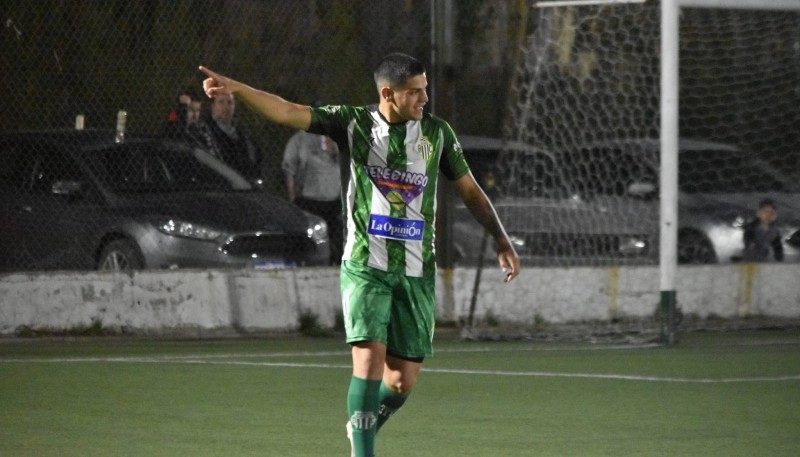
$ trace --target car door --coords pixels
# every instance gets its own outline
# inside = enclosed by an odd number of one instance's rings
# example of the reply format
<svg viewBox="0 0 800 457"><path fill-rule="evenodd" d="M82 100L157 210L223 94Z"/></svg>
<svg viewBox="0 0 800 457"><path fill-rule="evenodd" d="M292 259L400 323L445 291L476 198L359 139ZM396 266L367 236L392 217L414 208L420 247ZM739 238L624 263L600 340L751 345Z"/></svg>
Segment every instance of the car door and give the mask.
<svg viewBox="0 0 800 457"><path fill-rule="evenodd" d="M25 154L19 158L13 186L8 197L11 203L8 207L9 217L6 241L2 251L7 260L7 268L17 270L66 269L91 267L91 254L82 246L91 228L87 222L83 187L88 181L78 165L66 152L51 144L30 144L22 149Z"/></svg>
<svg viewBox="0 0 800 457"><path fill-rule="evenodd" d="M13 269L13 257L20 234L19 225L17 224L18 218L19 197L21 180L20 158L24 155L14 142L4 141L0 145L0 155L5 166L0 167L0 190L3 198L0 198L0 271L9 271Z"/></svg>

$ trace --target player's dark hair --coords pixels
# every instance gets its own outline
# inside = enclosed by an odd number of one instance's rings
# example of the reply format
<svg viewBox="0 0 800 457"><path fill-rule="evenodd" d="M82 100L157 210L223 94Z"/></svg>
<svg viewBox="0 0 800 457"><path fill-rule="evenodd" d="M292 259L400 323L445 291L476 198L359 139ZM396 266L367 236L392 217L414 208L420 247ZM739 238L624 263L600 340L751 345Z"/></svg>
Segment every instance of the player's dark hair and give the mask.
<svg viewBox="0 0 800 457"><path fill-rule="evenodd" d="M390 87L397 87L403 85L409 78L420 75L426 72L424 65L418 59L402 53L393 53L387 55L379 62L374 71L374 79L376 84L380 84L381 80L389 83Z"/></svg>
<svg viewBox="0 0 800 457"><path fill-rule="evenodd" d="M771 207L776 210L776 206L775 201L769 198L765 198L759 202L759 208L770 207Z"/></svg>

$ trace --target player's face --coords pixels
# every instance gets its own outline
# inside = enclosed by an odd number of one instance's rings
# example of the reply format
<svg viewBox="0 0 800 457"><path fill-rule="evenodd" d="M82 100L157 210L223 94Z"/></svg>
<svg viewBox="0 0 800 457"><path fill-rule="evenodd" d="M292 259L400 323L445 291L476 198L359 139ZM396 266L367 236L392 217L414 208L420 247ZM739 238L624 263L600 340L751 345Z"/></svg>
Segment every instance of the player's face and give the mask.
<svg viewBox="0 0 800 457"><path fill-rule="evenodd" d="M404 120L418 120L422 119L424 106L426 105L429 99L426 92L427 84L427 79L424 73L408 79L402 87L393 89L393 93L394 109L397 115Z"/></svg>

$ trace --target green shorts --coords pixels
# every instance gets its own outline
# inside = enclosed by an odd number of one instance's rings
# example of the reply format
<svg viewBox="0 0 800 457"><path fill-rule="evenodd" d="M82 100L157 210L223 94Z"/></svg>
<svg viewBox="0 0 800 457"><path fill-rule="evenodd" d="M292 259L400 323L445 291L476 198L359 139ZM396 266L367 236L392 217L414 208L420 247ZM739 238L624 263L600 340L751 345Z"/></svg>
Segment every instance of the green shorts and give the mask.
<svg viewBox="0 0 800 457"><path fill-rule="evenodd" d="M344 261L341 266L341 287L346 341L351 344L364 341L377 341L387 345L387 352L398 357L412 360L419 359L433 355L432 341L435 323L435 279L412 277L381 271L365 265Z"/></svg>

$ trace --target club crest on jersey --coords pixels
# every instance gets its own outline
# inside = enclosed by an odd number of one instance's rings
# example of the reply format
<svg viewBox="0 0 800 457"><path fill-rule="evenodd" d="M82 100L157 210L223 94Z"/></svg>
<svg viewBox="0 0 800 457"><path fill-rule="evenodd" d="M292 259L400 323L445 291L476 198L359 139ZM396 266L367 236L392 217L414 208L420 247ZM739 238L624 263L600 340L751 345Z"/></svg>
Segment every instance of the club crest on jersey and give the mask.
<svg viewBox="0 0 800 457"><path fill-rule="evenodd" d="M415 148L417 153L423 160L427 162L431 156L433 152L433 145L426 137L422 136L417 143Z"/></svg>

